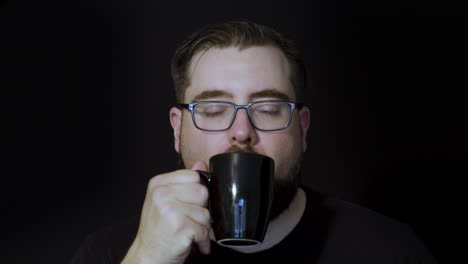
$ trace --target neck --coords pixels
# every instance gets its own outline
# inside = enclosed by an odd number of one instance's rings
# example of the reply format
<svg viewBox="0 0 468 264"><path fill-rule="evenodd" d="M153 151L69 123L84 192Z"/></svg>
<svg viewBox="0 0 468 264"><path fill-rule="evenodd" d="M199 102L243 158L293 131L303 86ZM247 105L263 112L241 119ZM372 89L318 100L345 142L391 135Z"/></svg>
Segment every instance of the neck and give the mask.
<svg viewBox="0 0 468 264"><path fill-rule="evenodd" d="M227 246L234 250L245 253L253 253L261 251L266 250L276 245L284 239L295 227L299 222L304 212L306 203L306 195L302 189L298 188L294 198L287 209L283 211L280 215L271 221L268 226L263 243L257 245L251 246L245 246L241 247L237 246Z"/></svg>

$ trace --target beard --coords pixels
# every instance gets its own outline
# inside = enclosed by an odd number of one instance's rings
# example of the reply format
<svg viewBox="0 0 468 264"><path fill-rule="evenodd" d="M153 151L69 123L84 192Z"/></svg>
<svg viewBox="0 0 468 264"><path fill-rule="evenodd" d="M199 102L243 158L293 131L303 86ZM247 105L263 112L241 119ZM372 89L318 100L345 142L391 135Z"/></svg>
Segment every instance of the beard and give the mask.
<svg viewBox="0 0 468 264"><path fill-rule="evenodd" d="M274 182L272 208L271 206L269 221L273 220L279 216L283 211L287 209L294 198L298 189L299 185L299 181L301 173L302 162L303 156L301 152L297 158L290 161L287 165L290 165L286 169L284 175L278 175L278 172L275 172ZM248 152L255 153L251 147L249 146L242 148L236 145L229 148L226 152ZM179 169L186 169L188 168L185 163L183 158L179 153L178 161L178 165Z"/></svg>

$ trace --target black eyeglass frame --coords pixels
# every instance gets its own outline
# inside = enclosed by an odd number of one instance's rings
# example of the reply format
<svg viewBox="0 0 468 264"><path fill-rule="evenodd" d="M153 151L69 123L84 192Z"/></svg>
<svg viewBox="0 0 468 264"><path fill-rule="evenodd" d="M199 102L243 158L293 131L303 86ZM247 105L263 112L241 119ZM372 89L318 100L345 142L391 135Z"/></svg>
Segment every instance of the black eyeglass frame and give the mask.
<svg viewBox="0 0 468 264"><path fill-rule="evenodd" d="M277 100L265 100L263 101L258 101L252 102L246 105L238 105L234 103L226 101L202 101L189 104L176 104L180 108L188 109L191 113L193 123L197 129L204 131L214 132L218 132L225 131L231 128L237 116L238 109L246 109L248 117L250 122L254 128L260 131L275 131L282 130L288 128L292 120L294 110L296 109L300 110L303 106L303 103L296 103L287 101ZM232 120L231 119L230 124L227 128L218 130L204 129L199 127L195 121L194 106L201 104L205 104L208 103L224 103L232 105L235 109ZM256 126L252 120L251 115L250 109L251 105L254 105L260 103L269 103L274 102L285 103L289 104L290 108L290 117L287 123L284 127L276 129L261 129Z"/></svg>

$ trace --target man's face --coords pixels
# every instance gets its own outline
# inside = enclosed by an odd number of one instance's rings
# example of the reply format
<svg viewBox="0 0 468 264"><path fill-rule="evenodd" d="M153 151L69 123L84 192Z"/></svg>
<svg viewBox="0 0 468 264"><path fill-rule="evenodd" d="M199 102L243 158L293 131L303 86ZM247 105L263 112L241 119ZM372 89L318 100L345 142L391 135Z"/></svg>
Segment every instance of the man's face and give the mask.
<svg viewBox="0 0 468 264"><path fill-rule="evenodd" d="M184 103L215 100L232 102L239 105L245 105L254 101L267 100L286 100L296 102L295 94L293 86L290 80L290 68L287 59L279 49L268 46L256 46L239 51L236 47L222 48L212 48L195 55L189 69L191 84L186 90ZM170 113L171 123L174 129L175 149L181 156L186 167L190 168L196 161L201 160L208 164L210 158L214 155L235 149L247 149L270 157L275 160L275 177L277 181L288 177L288 173L295 167L306 148L306 135L309 123L309 109L305 107L295 111L290 125L287 129L276 131L260 131L255 129L250 122L246 110L240 109L233 124L228 130L220 132L208 132L197 129L192 122L190 111L172 108Z"/></svg>

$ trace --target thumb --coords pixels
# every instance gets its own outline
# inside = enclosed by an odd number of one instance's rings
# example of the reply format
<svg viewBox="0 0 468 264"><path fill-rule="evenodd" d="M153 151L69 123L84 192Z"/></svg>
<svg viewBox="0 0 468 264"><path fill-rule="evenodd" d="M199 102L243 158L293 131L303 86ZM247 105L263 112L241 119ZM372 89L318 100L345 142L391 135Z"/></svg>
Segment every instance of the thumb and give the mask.
<svg viewBox="0 0 468 264"><path fill-rule="evenodd" d="M208 167L205 162L204 162L200 160L196 162L195 163L192 167L192 171L193 170L208 171Z"/></svg>

